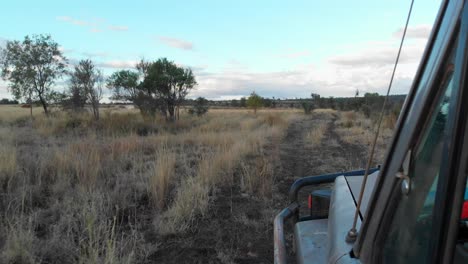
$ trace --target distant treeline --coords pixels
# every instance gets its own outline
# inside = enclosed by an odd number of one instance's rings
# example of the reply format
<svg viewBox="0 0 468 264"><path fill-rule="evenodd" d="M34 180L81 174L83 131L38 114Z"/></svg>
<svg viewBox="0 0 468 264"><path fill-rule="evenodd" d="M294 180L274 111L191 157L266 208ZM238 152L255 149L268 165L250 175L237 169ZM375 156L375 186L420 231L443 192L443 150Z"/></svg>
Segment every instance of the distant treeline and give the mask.
<svg viewBox="0 0 468 264"><path fill-rule="evenodd" d="M6 98L4 98L0 100L0 105L7 105L14 104L18 104L20 103L16 100L10 100Z"/></svg>
<svg viewBox="0 0 468 264"><path fill-rule="evenodd" d="M262 106L268 108L308 108L312 109L317 108L330 108L338 110L347 111L353 110L356 111L361 111L368 116L372 111L380 111L385 97L380 95L377 93L365 93L364 96L348 97L322 97L316 94L312 94L311 98L288 99L270 98L262 98ZM240 98L242 99L224 100L212 100L208 101L209 106L226 107L248 107L247 98ZM398 111L400 110L407 95L390 95L387 104L387 109ZM189 99L185 101L187 105L191 105L192 100Z"/></svg>

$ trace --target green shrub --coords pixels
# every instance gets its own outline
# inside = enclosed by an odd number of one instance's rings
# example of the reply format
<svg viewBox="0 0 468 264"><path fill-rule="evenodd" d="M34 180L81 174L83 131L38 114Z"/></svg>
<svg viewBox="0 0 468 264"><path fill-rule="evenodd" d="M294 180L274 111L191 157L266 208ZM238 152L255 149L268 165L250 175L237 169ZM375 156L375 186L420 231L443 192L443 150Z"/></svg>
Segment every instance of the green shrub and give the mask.
<svg viewBox="0 0 468 264"><path fill-rule="evenodd" d="M208 112L208 100L202 97L198 97L195 101L193 107L188 110L188 113L192 115L202 116Z"/></svg>
<svg viewBox="0 0 468 264"><path fill-rule="evenodd" d="M305 114L309 114L311 113L313 109L313 105L309 102L302 102L301 106L302 106L303 109Z"/></svg>

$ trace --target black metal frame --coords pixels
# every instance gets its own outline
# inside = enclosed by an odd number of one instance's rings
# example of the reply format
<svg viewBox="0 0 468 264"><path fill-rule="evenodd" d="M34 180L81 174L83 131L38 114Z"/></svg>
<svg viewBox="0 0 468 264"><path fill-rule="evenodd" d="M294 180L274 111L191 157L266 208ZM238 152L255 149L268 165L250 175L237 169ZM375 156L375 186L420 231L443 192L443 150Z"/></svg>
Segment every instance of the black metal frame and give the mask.
<svg viewBox="0 0 468 264"><path fill-rule="evenodd" d="M468 113L467 101L468 94L467 79L468 43L468 4L465 2L460 19L460 28L458 38L458 44L455 62L454 80L458 80L459 89L453 91L453 95L457 100L457 104L452 104L449 110L451 115L455 117L450 125L453 131L451 136L448 140L447 144L451 151L444 157L445 180L438 189L439 195L436 199L435 209L437 208L434 218L434 226L439 227L434 235L431 258L434 263L447 263L452 261L457 236L462 205L466 185L460 183L466 181L467 143L466 130Z"/></svg>
<svg viewBox="0 0 468 264"><path fill-rule="evenodd" d="M287 256L286 243L284 233L284 225L286 220L293 218L295 224L299 219L300 205L298 201L298 194L301 189L307 186L330 183L334 182L337 177L342 176L350 177L351 176L362 176L365 174L365 170L356 170L354 171L344 172L321 175L304 177L296 180L290 188L289 195L290 205L284 209L275 217L274 224L274 262L280 264L287 262ZM369 175L379 170L381 166L369 169ZM312 218L308 218L308 220L313 220ZM315 219L322 218L320 217Z"/></svg>

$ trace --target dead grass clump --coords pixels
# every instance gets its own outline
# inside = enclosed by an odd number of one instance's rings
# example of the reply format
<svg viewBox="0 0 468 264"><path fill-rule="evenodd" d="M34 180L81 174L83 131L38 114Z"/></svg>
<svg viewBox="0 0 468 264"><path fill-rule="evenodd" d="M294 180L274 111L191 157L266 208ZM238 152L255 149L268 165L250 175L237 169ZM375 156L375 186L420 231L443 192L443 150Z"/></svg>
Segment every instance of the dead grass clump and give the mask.
<svg viewBox="0 0 468 264"><path fill-rule="evenodd" d="M142 150L143 146L142 147L143 142L142 142L141 138L136 135L129 135L131 136L123 137L113 137L110 141L109 145L108 146L110 154L113 160L117 159L123 156L129 155Z"/></svg>
<svg viewBox="0 0 468 264"><path fill-rule="evenodd" d="M269 113L265 114L267 115L262 116L262 121L270 126L285 126L287 123L287 121L280 115L276 113L277 114Z"/></svg>
<svg viewBox="0 0 468 264"><path fill-rule="evenodd" d="M356 120L357 116L356 112L352 111L346 111L342 113L343 117L348 120Z"/></svg>
<svg viewBox="0 0 468 264"><path fill-rule="evenodd" d="M67 120L66 116L64 114L60 116L48 117L44 115L39 116L34 118L33 125L36 130L40 135L44 137L48 137L54 135L64 132L66 128L66 124Z"/></svg>
<svg viewBox="0 0 468 264"><path fill-rule="evenodd" d="M335 123L337 126L336 130L342 140L347 143L360 146L366 148L371 145L374 139L377 120L374 120L367 118L361 113L347 114L351 112L343 112ZM393 130L392 127L396 121L396 117L389 116L385 116L383 122L377 141L377 145L375 155L375 160L378 162L383 162L386 146L393 134ZM346 125L349 120L353 120L352 126L348 126Z"/></svg>
<svg viewBox="0 0 468 264"><path fill-rule="evenodd" d="M319 116L320 119L324 119L328 120L331 119L335 116L336 116L338 111L337 110L326 108L328 109L319 108L321 109L317 109L313 110L313 114Z"/></svg>
<svg viewBox="0 0 468 264"><path fill-rule="evenodd" d="M84 209L83 213L81 216L82 224L84 228L83 240L79 242L81 250L80 259L80 263L114 263L116 260L116 248L115 227L116 221L115 217L110 223L100 221L98 218L99 214L96 210L95 206L91 205L90 207Z"/></svg>
<svg viewBox="0 0 468 264"><path fill-rule="evenodd" d="M91 189L95 187L101 170L101 166L102 152L98 145L88 142L83 143L72 143L63 151L56 152L55 161L56 162L57 174L60 177L71 177L71 179L75 179L80 185L86 188Z"/></svg>
<svg viewBox="0 0 468 264"><path fill-rule="evenodd" d="M8 146L9 147L15 147L18 143L17 137L19 137L14 129L14 128L7 126L9 127L1 127L0 125L0 144L2 144L2 147Z"/></svg>
<svg viewBox="0 0 468 264"><path fill-rule="evenodd" d="M347 111L342 113L342 126L346 128L350 128L354 126L357 118L357 114L353 111Z"/></svg>
<svg viewBox="0 0 468 264"><path fill-rule="evenodd" d="M146 136L158 132L156 125L156 123L161 123L161 120L145 120L141 115L141 114L135 111L123 112L118 112L114 113L110 111L106 111L100 120L96 125L99 131L108 136L118 136L132 134L136 134L140 136Z"/></svg>
<svg viewBox="0 0 468 264"><path fill-rule="evenodd" d="M241 174L240 185L243 191L255 196L266 199L271 197L272 193L273 181L273 168L268 159L268 158L262 155L257 155L256 157L252 158L250 163L243 161L240 166L241 170Z"/></svg>
<svg viewBox="0 0 468 264"><path fill-rule="evenodd" d="M17 147L6 145L5 145L0 148L0 182L2 182L7 179L14 177L15 174L17 169L16 148Z"/></svg>
<svg viewBox="0 0 468 264"><path fill-rule="evenodd" d="M370 145L373 140L374 132L373 134L371 130L364 129L363 127L357 126L356 127L346 128L337 129L337 130L340 135L342 140L346 142L351 144L364 145Z"/></svg>
<svg viewBox="0 0 468 264"><path fill-rule="evenodd" d="M337 112L338 111L330 108L317 108L319 109L315 109L314 112L320 114L336 114Z"/></svg>
<svg viewBox="0 0 468 264"><path fill-rule="evenodd" d="M185 232L189 227L193 226L194 222L196 216L202 216L209 206L210 200L209 191L210 193L210 187L204 184L200 177L188 177L179 187L174 201L169 209L163 216L161 220L156 222L157 229L162 233L168 233Z"/></svg>
<svg viewBox="0 0 468 264"><path fill-rule="evenodd" d="M322 122L317 122L317 124L309 131L305 134L305 141L310 143L315 146L318 146L321 142L328 128L328 123Z"/></svg>
<svg viewBox="0 0 468 264"><path fill-rule="evenodd" d="M21 226L22 222L24 222L19 219L15 219L16 223L13 223L7 227L7 238L3 247L3 251L0 256L4 263L19 263L30 264L36 263L34 256L34 244L36 243L33 232L30 228L26 229Z"/></svg>
<svg viewBox="0 0 468 264"><path fill-rule="evenodd" d="M174 181L176 161L176 156L174 152L165 148L156 153L157 157L155 168L153 172L149 179L149 191L151 195L153 201L156 206L161 209L166 205L170 186Z"/></svg>
<svg viewBox="0 0 468 264"><path fill-rule="evenodd" d="M390 113L386 115L385 114L383 121L382 127L385 129L394 129L396 125L398 119L398 115L397 115L394 113Z"/></svg>
<svg viewBox="0 0 468 264"><path fill-rule="evenodd" d="M210 195L215 191L216 187L226 182L233 182L232 176L234 168L239 165L243 158L250 159L249 155L258 155L261 151L262 146L273 133L277 129L267 126L262 126L248 133L242 131L236 134L227 134L232 136L234 144L215 147L211 152L206 152L201 157L198 166L197 174L193 177L187 177L178 188L173 202L163 217L159 224L162 229L161 232L182 232L192 225L197 216L203 216L205 211L208 207L210 200ZM270 165L260 158L254 165L255 174L247 175L245 181L245 187L253 192L257 192L262 195L268 195L271 191L272 174Z"/></svg>
<svg viewBox="0 0 468 264"><path fill-rule="evenodd" d="M251 131L256 129L260 124L258 121L258 120L251 118L246 118L245 120L241 121L240 125L240 129L244 131Z"/></svg>

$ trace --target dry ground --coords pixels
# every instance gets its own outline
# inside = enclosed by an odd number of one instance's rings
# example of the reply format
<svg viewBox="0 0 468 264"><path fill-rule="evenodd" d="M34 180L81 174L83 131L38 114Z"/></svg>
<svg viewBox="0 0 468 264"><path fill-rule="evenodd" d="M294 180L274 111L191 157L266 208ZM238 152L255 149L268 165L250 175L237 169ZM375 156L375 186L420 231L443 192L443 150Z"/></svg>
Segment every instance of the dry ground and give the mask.
<svg viewBox="0 0 468 264"><path fill-rule="evenodd" d="M70 115L58 111L48 119L35 110L33 122L28 117L28 109L1 106L0 111L0 256L4 263L272 263L273 252L272 237L272 220L277 211L287 205L285 199L288 187L298 177L359 168L363 168L371 135L371 121L356 113L320 109L307 116L292 110L277 110L261 111L256 115L244 110L214 110L200 118L183 115L177 124L168 124L161 120L143 120L136 111L116 108L103 110L102 119L98 122L91 120L88 114ZM391 124L386 126L378 147L377 160L382 161L385 144L389 139Z"/></svg>

